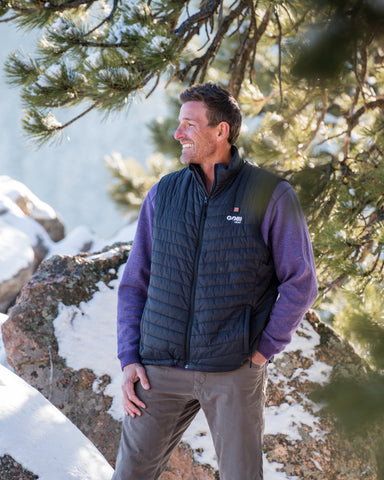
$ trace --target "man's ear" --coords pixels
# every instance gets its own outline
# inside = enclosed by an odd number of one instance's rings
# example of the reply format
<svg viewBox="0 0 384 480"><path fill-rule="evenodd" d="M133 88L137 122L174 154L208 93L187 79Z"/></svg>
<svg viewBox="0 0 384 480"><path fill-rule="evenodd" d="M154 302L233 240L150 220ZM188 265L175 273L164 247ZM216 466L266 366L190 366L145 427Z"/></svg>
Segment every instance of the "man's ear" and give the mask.
<svg viewBox="0 0 384 480"><path fill-rule="evenodd" d="M220 141L223 140L227 140L229 136L230 130L229 124L228 123L223 121L218 124L217 136Z"/></svg>

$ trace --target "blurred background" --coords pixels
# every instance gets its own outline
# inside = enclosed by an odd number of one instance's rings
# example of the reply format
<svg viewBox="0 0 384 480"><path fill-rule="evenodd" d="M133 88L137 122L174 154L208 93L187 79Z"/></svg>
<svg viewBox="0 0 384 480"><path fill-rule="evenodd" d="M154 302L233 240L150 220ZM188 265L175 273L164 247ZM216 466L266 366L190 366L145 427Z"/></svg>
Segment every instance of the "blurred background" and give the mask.
<svg viewBox="0 0 384 480"><path fill-rule="evenodd" d="M105 157L119 151L125 158L134 157L138 163L145 165L146 158L153 153L154 148L146 124L159 117L164 110L163 89L157 89L147 102L139 100L131 105L127 114L119 113L105 119L98 113L94 111L67 128L62 141L59 145L44 145L39 148L28 141L21 129L22 105L20 98L20 90L7 84L3 68L4 62L11 52L20 49L27 53L32 50L35 39L33 35L16 29L14 25L3 23L0 29L0 40L2 47L0 51L0 103L1 107L0 124L0 175L7 175L22 182L35 194L54 208L61 216L67 232L80 225L86 226L102 237L109 238L130 220L116 206L108 192L108 184L112 178L106 167ZM87 180L85 189L84 179Z"/></svg>

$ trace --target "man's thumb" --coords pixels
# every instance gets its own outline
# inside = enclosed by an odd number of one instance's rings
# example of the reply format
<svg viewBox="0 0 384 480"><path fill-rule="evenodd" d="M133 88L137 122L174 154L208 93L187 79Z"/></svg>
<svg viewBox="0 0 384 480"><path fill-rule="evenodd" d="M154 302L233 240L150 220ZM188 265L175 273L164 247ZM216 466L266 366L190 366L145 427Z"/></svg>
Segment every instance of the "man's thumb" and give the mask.
<svg viewBox="0 0 384 480"><path fill-rule="evenodd" d="M150 389L150 385L144 368L141 368L140 371L139 376L142 387L146 390Z"/></svg>

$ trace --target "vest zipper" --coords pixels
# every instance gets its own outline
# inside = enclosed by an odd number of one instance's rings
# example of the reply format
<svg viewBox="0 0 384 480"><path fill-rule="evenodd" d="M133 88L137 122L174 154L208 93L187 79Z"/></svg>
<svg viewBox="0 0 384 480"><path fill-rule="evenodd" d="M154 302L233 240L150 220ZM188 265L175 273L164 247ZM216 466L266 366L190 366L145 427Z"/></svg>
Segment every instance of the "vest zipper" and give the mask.
<svg viewBox="0 0 384 480"><path fill-rule="evenodd" d="M190 355L190 340L195 310L195 299L197 282L198 274L198 268L202 245L202 241L204 230L205 223L207 215L208 202L208 198L205 194L200 220L198 237L198 241L194 263L193 270L193 280L191 294L191 306L187 325L187 329L185 347L185 368L188 369L189 367Z"/></svg>

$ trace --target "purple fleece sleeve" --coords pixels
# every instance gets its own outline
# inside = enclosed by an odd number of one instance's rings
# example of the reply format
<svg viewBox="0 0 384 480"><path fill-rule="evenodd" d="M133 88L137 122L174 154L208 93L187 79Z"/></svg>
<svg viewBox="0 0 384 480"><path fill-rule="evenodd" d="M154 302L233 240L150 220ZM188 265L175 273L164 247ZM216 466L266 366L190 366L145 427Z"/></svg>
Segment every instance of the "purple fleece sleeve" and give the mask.
<svg viewBox="0 0 384 480"><path fill-rule="evenodd" d="M293 334L297 328L307 310L312 306L317 296L317 291L316 271L310 237L298 198L293 188L286 182L280 182L276 188L267 209L262 225L263 238L271 250L278 279L280 283L278 298L271 313L270 320L262 335L258 348L259 352L267 359L282 351L291 340Z"/></svg>
<svg viewBox="0 0 384 480"><path fill-rule="evenodd" d="M152 187L144 201L139 216L137 228L131 251L118 289L117 324L117 333L118 355L122 369L126 365L133 363L140 362L139 354L140 324L142 314L146 300L149 281L152 249L152 238L154 207L155 198L157 190L157 184Z"/></svg>

